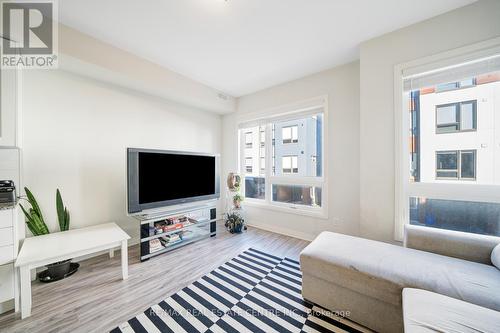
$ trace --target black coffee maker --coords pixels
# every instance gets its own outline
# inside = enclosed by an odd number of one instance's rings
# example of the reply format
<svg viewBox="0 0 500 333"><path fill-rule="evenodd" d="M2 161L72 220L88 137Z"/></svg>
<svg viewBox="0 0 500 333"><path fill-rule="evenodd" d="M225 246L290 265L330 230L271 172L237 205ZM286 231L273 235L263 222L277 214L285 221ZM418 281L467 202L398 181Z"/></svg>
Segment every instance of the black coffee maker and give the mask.
<svg viewBox="0 0 500 333"><path fill-rule="evenodd" d="M15 203L16 201L16 194L14 182L10 180L0 180L0 204L8 204Z"/></svg>

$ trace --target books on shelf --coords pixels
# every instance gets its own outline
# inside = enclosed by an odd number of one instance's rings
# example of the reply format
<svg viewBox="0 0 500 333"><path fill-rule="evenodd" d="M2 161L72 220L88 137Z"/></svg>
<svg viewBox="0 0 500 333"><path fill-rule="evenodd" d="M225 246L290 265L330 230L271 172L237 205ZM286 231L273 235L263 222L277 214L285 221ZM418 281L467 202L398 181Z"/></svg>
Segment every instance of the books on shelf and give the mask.
<svg viewBox="0 0 500 333"><path fill-rule="evenodd" d="M160 221L154 223L154 227L150 231L150 235L156 235L177 230L181 230L182 228L187 227L193 225L197 223L197 221L191 218L184 216L178 216L174 217L168 218L167 219Z"/></svg>
<svg viewBox="0 0 500 333"><path fill-rule="evenodd" d="M175 223L177 224L169 225L165 225L163 228L163 232L168 232L170 231L182 229L185 226L181 223Z"/></svg>
<svg viewBox="0 0 500 333"><path fill-rule="evenodd" d="M163 249L164 248L161 243L159 239L153 239L149 241L149 245L150 253L153 253Z"/></svg>
<svg viewBox="0 0 500 333"><path fill-rule="evenodd" d="M204 237L211 235L213 227L211 223L215 220L212 213L213 208L207 209L203 208L198 211L189 211L173 216L159 216L153 219L141 222L141 251L141 261L145 260L151 257L170 250L191 242L195 241Z"/></svg>

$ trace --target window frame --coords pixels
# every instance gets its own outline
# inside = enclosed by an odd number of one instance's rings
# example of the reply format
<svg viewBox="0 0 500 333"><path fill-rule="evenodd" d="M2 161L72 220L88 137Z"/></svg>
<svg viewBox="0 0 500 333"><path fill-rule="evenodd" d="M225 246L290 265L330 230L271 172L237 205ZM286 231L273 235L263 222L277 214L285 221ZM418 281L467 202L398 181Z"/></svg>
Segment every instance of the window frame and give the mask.
<svg viewBox="0 0 500 333"><path fill-rule="evenodd" d="M245 132L244 135L244 140L243 140L245 144L245 148L253 148L253 133L251 132ZM248 142L247 138L249 137L250 135L250 142Z"/></svg>
<svg viewBox="0 0 500 333"><path fill-rule="evenodd" d="M433 199L458 200L474 202L485 202L500 203L500 186L465 183L439 183L438 187L433 183L414 182L410 184L410 173L408 167L410 163L410 148L407 143L410 130L410 112L408 112L408 101L404 92L404 77L424 73L443 68L453 68L458 64L498 55L500 51L500 37L492 39L411 61L395 65L394 70L394 127L395 143L395 176L394 189L395 193L394 212L394 240L402 242L404 237L404 226L409 223L409 197L425 197ZM477 176L477 164L476 166L476 178Z"/></svg>
<svg viewBox="0 0 500 333"><path fill-rule="evenodd" d="M477 85L476 80L474 77L471 84L463 85L462 83L464 80L452 82L448 82L444 84L454 84L455 86L451 88L441 89L436 88L436 93L440 93L452 91L456 90L469 88L474 87Z"/></svg>
<svg viewBox="0 0 500 333"><path fill-rule="evenodd" d="M460 164L460 168L459 179L462 180L474 181L477 180L477 150L475 149L467 149L465 150L461 150L459 153ZM473 164L474 172L474 177L463 177L462 174L462 164L463 154L470 154L468 153L472 153L474 157L474 166Z"/></svg>
<svg viewBox="0 0 500 333"><path fill-rule="evenodd" d="M249 207L256 207L288 213L324 219L328 219L328 157L326 154L328 151L328 95L323 95L291 104L275 108L265 110L245 115L237 119L240 145L239 146L239 161L244 159L244 146L242 134L248 127L265 126L265 153L266 165L265 174L261 177L265 177L265 199L245 198L245 204ZM273 175L273 152L272 123L285 120L298 119L320 113L323 113L322 132L322 141L321 150L323 158L322 163L322 173L321 177L316 177L300 176L293 174L285 176L277 175ZM320 207L278 202L272 200L272 185L296 185L321 187L321 205ZM243 193L245 193L245 178L246 174L243 166L240 161L238 165L243 179L241 188Z"/></svg>
<svg viewBox="0 0 500 333"><path fill-rule="evenodd" d="M281 128L282 136L282 144L294 144L298 143L298 126L296 125L291 125L289 126L285 126ZM286 129L290 129L290 139L286 139L286 142L283 136L283 131ZM294 129L297 129L295 130L296 138L294 138Z"/></svg>
<svg viewBox="0 0 500 333"><path fill-rule="evenodd" d="M468 100L464 101L451 103L441 104L435 106L435 133L440 135L443 134L453 134L465 132L473 132L477 131L477 100ZM448 107L449 106L455 106L455 111L457 119L457 122L438 124L438 108ZM472 104L473 118L473 128L469 129L463 129L463 114L462 116L463 111L462 104ZM454 124L459 129L452 131L440 132L439 129L440 127L453 126Z"/></svg>
<svg viewBox="0 0 500 333"><path fill-rule="evenodd" d="M282 173L284 174L288 174L292 175L294 174L298 174L298 156L296 155L283 155L282 158L282 164L281 162L282 169ZM285 172L285 168L283 166L285 157L290 159L290 172ZM294 169L294 159L296 167Z"/></svg>
<svg viewBox="0 0 500 333"><path fill-rule="evenodd" d="M460 172L460 151L458 150L445 150L441 151L436 151L435 154L435 158L436 162L435 167L435 179L438 180L457 180L461 178L459 178ZM452 153L456 155L456 169L440 169L439 166L438 155L452 154ZM438 176L438 172L456 172L457 176L458 177L448 177Z"/></svg>
<svg viewBox="0 0 500 333"><path fill-rule="evenodd" d="M435 178L437 180L452 180L475 181L477 178L477 149L465 149L463 150L450 150L436 151L435 154L436 161ZM456 164L458 168L454 169L438 169L438 154L448 154L450 153L455 153L457 158ZM474 158L474 177L462 177L462 154L472 154ZM438 171L447 172L456 172L458 176L454 177L446 177L438 176Z"/></svg>
<svg viewBox="0 0 500 333"><path fill-rule="evenodd" d="M253 158L251 157L245 157L245 163L244 167L245 169L245 173L252 173L253 171ZM248 165L248 161L250 161L250 165ZM248 169L249 168L251 169Z"/></svg>

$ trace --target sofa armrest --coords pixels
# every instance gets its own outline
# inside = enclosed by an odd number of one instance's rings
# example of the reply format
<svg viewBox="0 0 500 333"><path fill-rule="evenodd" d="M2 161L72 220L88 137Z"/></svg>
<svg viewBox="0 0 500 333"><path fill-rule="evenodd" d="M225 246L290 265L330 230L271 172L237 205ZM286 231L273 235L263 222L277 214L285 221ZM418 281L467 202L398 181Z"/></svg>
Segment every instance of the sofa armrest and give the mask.
<svg viewBox="0 0 500 333"><path fill-rule="evenodd" d="M422 226L409 225L405 225L404 247L410 248L434 253L447 256L485 264L492 265L491 260L491 253L494 247L500 243L500 237L491 236L462 232Z"/></svg>

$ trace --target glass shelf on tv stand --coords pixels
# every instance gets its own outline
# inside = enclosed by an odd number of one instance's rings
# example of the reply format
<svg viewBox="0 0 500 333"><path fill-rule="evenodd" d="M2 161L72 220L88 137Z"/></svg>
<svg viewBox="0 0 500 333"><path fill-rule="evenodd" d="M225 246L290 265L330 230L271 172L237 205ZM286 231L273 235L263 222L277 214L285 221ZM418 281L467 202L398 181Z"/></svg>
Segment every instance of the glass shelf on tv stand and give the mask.
<svg viewBox="0 0 500 333"><path fill-rule="evenodd" d="M141 224L147 224L164 220L167 218L182 215L193 213L198 211L209 210L216 207L215 202L209 202L204 204L196 205L186 208L180 208L175 210L171 210L164 212L159 211L159 212L147 214L143 214L134 216L137 220L139 220Z"/></svg>
<svg viewBox="0 0 500 333"><path fill-rule="evenodd" d="M202 239L212 237L216 235L217 223L220 219L217 215L216 206L216 202L212 201L209 202L188 206L179 207L158 213L136 216L140 223L140 260L143 261L155 256L178 248Z"/></svg>
<svg viewBox="0 0 500 333"><path fill-rule="evenodd" d="M215 222L219 220L217 219L211 219L209 220L197 221L193 223L174 230L164 232L149 236L150 237L141 238L141 242L150 241L150 240L177 233L179 233L185 230L189 230L195 227L200 227L205 226L211 223L211 222ZM152 252L155 253L157 252Z"/></svg>
<svg viewBox="0 0 500 333"><path fill-rule="evenodd" d="M147 259L156 255L170 251L183 246L194 242L203 239L208 239L209 234L211 233L207 230L199 229L197 233L193 234L192 236L184 237L181 241L170 244L159 250L150 253L150 254L143 256L143 259Z"/></svg>

